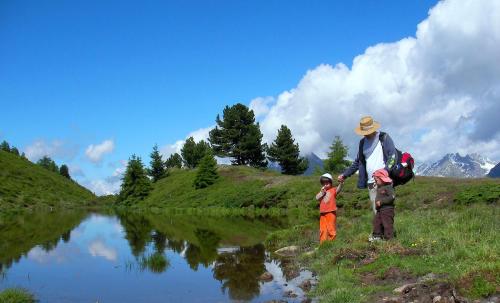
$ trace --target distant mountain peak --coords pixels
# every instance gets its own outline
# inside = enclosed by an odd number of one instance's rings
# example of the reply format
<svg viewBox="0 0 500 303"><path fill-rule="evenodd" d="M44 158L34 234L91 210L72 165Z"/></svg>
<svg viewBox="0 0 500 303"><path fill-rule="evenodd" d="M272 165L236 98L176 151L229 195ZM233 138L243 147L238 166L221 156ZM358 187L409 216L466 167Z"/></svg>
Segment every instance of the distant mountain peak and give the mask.
<svg viewBox="0 0 500 303"><path fill-rule="evenodd" d="M495 165L496 163L489 159L477 153L468 154L462 157L457 151L456 153L448 153L441 159L432 163L424 163L418 166L416 170L417 175L430 176L452 177L461 178L476 178L485 177Z"/></svg>

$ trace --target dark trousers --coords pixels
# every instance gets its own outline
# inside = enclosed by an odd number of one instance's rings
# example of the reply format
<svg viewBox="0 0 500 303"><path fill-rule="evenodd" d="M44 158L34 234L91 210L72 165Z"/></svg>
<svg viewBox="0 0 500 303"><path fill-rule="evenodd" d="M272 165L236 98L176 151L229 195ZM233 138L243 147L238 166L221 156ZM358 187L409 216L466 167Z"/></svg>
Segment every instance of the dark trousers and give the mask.
<svg viewBox="0 0 500 303"><path fill-rule="evenodd" d="M378 210L374 217L373 222L373 236L377 236L386 239L392 239L394 236L394 218L395 214L394 207L386 207Z"/></svg>

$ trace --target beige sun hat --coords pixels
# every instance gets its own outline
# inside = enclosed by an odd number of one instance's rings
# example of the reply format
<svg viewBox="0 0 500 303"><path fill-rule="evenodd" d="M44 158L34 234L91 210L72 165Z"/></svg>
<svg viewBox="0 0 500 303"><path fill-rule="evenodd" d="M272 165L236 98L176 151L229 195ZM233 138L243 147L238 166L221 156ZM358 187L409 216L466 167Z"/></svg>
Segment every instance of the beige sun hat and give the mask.
<svg viewBox="0 0 500 303"><path fill-rule="evenodd" d="M355 132L359 135L363 136L368 135L377 131L380 127L380 123L374 121L372 117L370 116L364 116L366 117L362 117L360 121L359 126L355 128Z"/></svg>

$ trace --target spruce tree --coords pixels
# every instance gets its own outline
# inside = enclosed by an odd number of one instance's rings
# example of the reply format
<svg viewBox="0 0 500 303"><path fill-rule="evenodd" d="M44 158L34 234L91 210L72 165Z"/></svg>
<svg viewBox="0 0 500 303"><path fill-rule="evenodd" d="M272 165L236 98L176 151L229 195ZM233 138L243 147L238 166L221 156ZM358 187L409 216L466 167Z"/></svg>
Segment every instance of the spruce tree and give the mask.
<svg viewBox="0 0 500 303"><path fill-rule="evenodd" d="M262 144L262 135L259 124L255 122L255 116L253 111L243 104L238 103L230 107L226 106L223 111L223 116L221 120L218 114L216 120L216 127L209 132L209 142L216 155L222 157L230 157L233 165L250 165L256 167L267 167L267 162L264 152L266 148L266 144Z"/></svg>
<svg viewBox="0 0 500 303"><path fill-rule="evenodd" d="M20 155L19 150L15 147L13 146L10 150L11 153L17 156L18 156Z"/></svg>
<svg viewBox="0 0 500 303"><path fill-rule="evenodd" d="M214 157L211 152L207 152L201 160L199 164L198 168L194 182L194 188L198 189L207 187L215 183L218 177L217 168L217 163Z"/></svg>
<svg viewBox="0 0 500 303"><path fill-rule="evenodd" d="M64 164L62 164L59 169L59 171L60 175L61 175L69 179L71 179L69 172L68 166Z"/></svg>
<svg viewBox="0 0 500 303"><path fill-rule="evenodd" d="M350 161L346 160L348 152L348 147L344 145L342 139L338 136L336 136L330 148L330 152L328 154L328 158L324 162L324 167L326 171L337 173L343 171L346 167L350 165Z"/></svg>
<svg viewBox="0 0 500 303"><path fill-rule="evenodd" d="M151 177L154 183L161 179L167 176L167 171L165 168L163 160L156 144L153 148L153 150L150 155L151 159L150 163L149 176L152 176Z"/></svg>
<svg viewBox="0 0 500 303"><path fill-rule="evenodd" d="M136 156L137 155L132 155L128 162L125 172L122 178L122 183L120 192L117 199L117 203L130 205L138 202L146 198L152 188L151 183L147 176L146 170L142 162L141 158Z"/></svg>
<svg viewBox="0 0 500 303"><path fill-rule="evenodd" d="M206 153L210 151L210 146L206 141L202 140L197 143L195 142L193 137L189 137L186 141L181 150L182 157L184 164L187 168L193 168L197 167L202 158L206 155Z"/></svg>
<svg viewBox="0 0 500 303"><path fill-rule="evenodd" d="M2 150L6 152L10 152L10 146L8 142L4 140L0 145L0 150Z"/></svg>
<svg viewBox="0 0 500 303"><path fill-rule="evenodd" d="M298 175L304 173L308 166L308 162L306 158L300 157L300 153L299 146L295 141L290 130L286 125L282 125L275 140L268 149L268 159L271 161L280 163L282 173L290 175Z"/></svg>
<svg viewBox="0 0 500 303"><path fill-rule="evenodd" d="M59 173L59 168L55 162L51 158L46 155L37 161L37 164L46 169L53 172L58 173Z"/></svg>
<svg viewBox="0 0 500 303"><path fill-rule="evenodd" d="M167 169L176 168L180 169L181 167L182 169L182 163L183 159L182 158L178 153L173 153L175 154L171 154L169 158L166 160L165 165Z"/></svg>

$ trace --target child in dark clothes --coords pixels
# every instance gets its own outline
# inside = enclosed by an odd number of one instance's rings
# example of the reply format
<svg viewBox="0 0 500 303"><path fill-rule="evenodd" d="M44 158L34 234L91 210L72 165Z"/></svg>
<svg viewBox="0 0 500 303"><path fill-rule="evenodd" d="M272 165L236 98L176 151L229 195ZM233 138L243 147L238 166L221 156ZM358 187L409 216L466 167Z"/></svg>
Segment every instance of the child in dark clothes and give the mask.
<svg viewBox="0 0 500 303"><path fill-rule="evenodd" d="M395 193L394 188L392 184L392 180L385 169L379 169L372 174L377 185L377 191L375 200L375 204L377 212L373 220L373 232L370 238L370 242L383 239L388 240L394 238L394 219L395 213L394 209Z"/></svg>

